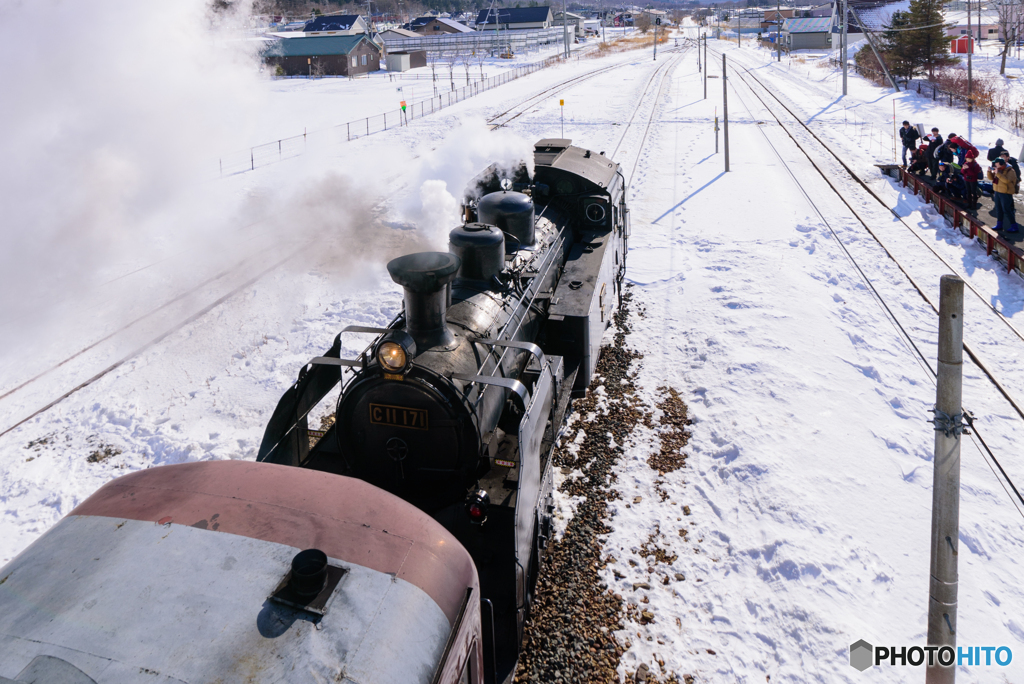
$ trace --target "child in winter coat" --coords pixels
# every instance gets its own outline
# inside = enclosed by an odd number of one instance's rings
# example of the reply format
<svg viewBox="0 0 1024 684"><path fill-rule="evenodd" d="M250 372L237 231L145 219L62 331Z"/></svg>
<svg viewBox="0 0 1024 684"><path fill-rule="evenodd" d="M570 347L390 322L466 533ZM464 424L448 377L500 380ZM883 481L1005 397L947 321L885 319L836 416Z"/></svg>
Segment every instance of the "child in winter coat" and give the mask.
<svg viewBox="0 0 1024 684"><path fill-rule="evenodd" d="M974 156L969 156L961 171L966 188L966 201L968 208L973 209L977 208L980 196L979 183L982 177L983 173L981 166L976 161L976 155Z"/></svg>

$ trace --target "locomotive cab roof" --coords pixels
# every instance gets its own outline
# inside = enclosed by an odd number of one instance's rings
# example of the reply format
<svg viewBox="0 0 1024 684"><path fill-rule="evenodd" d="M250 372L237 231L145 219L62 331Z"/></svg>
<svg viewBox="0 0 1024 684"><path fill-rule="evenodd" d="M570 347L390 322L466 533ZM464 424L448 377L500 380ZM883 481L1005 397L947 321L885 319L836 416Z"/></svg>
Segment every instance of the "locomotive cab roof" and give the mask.
<svg viewBox="0 0 1024 684"><path fill-rule="evenodd" d="M536 142L534 156L536 182L550 185L556 194L570 194L558 190L557 182L553 179L578 176L579 180L572 192L606 192L615 182L619 167L616 163L602 154L571 145L571 139L544 139Z"/></svg>

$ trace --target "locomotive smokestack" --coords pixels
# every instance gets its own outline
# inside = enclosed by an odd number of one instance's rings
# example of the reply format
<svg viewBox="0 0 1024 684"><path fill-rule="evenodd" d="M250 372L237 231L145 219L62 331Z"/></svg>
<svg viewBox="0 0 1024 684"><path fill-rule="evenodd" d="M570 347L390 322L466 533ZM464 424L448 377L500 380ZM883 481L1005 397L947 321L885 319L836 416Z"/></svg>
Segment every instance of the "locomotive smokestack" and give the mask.
<svg viewBox="0 0 1024 684"><path fill-rule="evenodd" d="M407 331L414 338L418 351L437 347L452 347L457 340L446 324L447 286L455 277L461 265L460 259L455 254L440 252L423 252L402 256L389 262L387 268L393 280L404 288L404 295Z"/></svg>

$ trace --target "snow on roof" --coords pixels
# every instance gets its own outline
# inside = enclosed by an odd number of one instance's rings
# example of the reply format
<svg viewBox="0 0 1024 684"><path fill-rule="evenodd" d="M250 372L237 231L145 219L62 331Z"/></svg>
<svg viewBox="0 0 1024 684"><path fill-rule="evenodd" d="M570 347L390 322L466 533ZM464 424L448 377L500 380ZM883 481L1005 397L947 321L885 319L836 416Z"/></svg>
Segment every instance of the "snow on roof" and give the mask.
<svg viewBox="0 0 1024 684"><path fill-rule="evenodd" d="M785 19L783 26L783 31L790 33L814 33L829 32L831 29L831 17L818 17L814 18L795 18Z"/></svg>
<svg viewBox="0 0 1024 684"><path fill-rule="evenodd" d="M897 11L905 12L909 10L910 0L900 0L896 2L859 6L853 2L849 3L850 9L855 9L861 21L862 27L868 30L877 32L884 31L891 21L892 14ZM852 20L855 25L856 20Z"/></svg>
<svg viewBox="0 0 1024 684"><path fill-rule="evenodd" d="M459 32L471 32L474 30L457 21L444 17L440 17L436 19L440 23L450 27Z"/></svg>
<svg viewBox="0 0 1024 684"><path fill-rule="evenodd" d="M405 37L420 38L421 35L413 31L401 28L393 28L382 32L381 35L392 34Z"/></svg>
<svg viewBox="0 0 1024 684"><path fill-rule="evenodd" d="M329 31L350 30L355 23L360 19L360 15L335 15L331 16L319 16L305 24L305 32L321 31Z"/></svg>

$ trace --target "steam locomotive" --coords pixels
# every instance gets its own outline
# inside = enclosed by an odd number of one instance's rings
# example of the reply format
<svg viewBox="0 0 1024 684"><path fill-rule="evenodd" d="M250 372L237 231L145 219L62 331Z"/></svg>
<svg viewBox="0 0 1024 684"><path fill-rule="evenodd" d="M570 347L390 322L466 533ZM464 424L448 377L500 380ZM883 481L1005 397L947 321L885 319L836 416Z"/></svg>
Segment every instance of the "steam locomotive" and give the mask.
<svg viewBox="0 0 1024 684"><path fill-rule="evenodd" d="M568 139L544 139L535 144L533 177L522 167L508 179L492 168L477 178L465 203L466 222L449 233L449 252L411 254L390 261L389 274L404 290L404 309L386 328L346 327L329 350L307 364L281 400L268 425L257 460L324 471L359 478L408 501L440 522L470 552L479 573L483 610L485 669L491 682L504 682L514 670L541 557L551 531L553 506L550 454L572 397L583 396L593 377L602 338L621 299L629 229L624 177L619 166L603 154L572 146ZM309 436L309 410L341 384L334 424L322 435ZM375 337L357 358L342 358L343 338L356 333Z"/></svg>
<svg viewBox="0 0 1024 684"><path fill-rule="evenodd" d="M387 264L392 278L404 288L404 310L385 328L346 327L324 354L304 365L267 425L257 463L237 461L192 463L148 469L110 481L0 570L0 683L58 681L80 684L135 682L335 681L350 684L500 684L513 679L525 621L552 521L551 452L572 397L584 394L594 374L601 340L621 297L628 231L624 178L617 164L564 139L538 141L532 177L523 166L506 178L493 168L478 177L465 204L465 223L450 232L450 252L410 254ZM310 412L340 385L334 425L323 432L309 429ZM342 335L373 336L357 358L342 358Z"/></svg>

